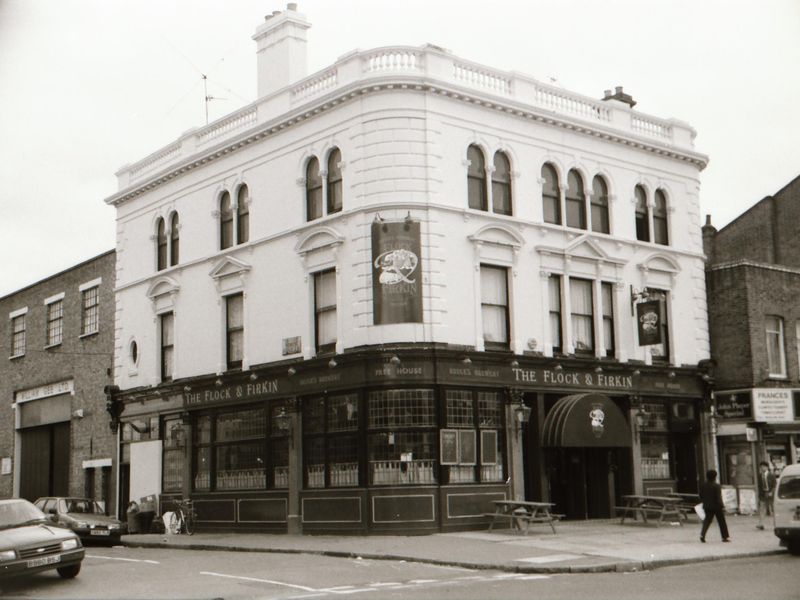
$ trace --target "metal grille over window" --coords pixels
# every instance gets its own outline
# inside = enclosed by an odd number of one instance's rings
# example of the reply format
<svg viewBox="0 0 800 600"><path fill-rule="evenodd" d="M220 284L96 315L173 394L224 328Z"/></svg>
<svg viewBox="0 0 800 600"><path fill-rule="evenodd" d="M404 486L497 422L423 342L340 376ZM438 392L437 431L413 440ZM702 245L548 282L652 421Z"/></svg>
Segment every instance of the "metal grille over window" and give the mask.
<svg viewBox="0 0 800 600"><path fill-rule="evenodd" d="M82 316L82 335L96 333L99 329L99 287L93 287L82 292L82 303L83 307Z"/></svg>

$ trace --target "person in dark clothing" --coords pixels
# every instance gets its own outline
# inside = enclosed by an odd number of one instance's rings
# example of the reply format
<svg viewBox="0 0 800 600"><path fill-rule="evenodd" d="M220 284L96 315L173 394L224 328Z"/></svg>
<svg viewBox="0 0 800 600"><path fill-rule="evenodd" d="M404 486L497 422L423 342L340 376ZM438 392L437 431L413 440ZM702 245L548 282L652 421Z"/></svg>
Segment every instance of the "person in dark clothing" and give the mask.
<svg viewBox="0 0 800 600"><path fill-rule="evenodd" d="M705 535L714 517L716 517L723 542L729 542L730 538L724 513L724 505L721 492L721 487L716 481L717 471L712 469L706 472L706 481L700 487L699 494L705 513L700 538L700 542L705 542Z"/></svg>

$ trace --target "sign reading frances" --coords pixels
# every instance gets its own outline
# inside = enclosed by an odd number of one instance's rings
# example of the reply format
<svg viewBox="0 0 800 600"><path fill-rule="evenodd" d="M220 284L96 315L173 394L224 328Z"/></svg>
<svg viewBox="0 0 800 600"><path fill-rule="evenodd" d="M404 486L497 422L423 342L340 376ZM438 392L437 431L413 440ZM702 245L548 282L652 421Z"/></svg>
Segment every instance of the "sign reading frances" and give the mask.
<svg viewBox="0 0 800 600"><path fill-rule="evenodd" d="M420 323L423 321L422 307L420 223L407 219L399 222L391 222L373 221L371 230L372 242L373 319L375 325L414 322Z"/></svg>

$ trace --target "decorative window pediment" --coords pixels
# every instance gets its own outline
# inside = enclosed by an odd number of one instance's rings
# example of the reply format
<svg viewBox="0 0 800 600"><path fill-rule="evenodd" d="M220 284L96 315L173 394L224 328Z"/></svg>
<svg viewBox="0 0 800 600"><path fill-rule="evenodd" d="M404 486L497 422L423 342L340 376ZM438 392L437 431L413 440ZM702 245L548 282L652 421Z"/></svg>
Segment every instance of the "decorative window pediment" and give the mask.
<svg viewBox="0 0 800 600"><path fill-rule="evenodd" d="M673 259L669 256L664 254L653 254L648 257L638 265L641 270L646 271L655 271L669 274L674 276L681 271L680 265Z"/></svg>
<svg viewBox="0 0 800 600"><path fill-rule="evenodd" d="M179 291L180 287L178 283L171 277L159 277L151 283L146 293L149 299L154 300L162 296L175 294Z"/></svg>
<svg viewBox="0 0 800 600"><path fill-rule="evenodd" d="M341 245L344 240L344 236L331 227L320 227L314 229L306 234L295 246L295 251L299 254L303 256L315 251L329 249Z"/></svg>
<svg viewBox="0 0 800 600"><path fill-rule="evenodd" d="M618 265L624 265L625 261L614 257L609 254L594 240L583 234L563 249L554 247L544 246L537 246L536 249L540 254L553 255L560 255L566 258L584 260L594 262Z"/></svg>
<svg viewBox="0 0 800 600"><path fill-rule="evenodd" d="M219 261L209 274L213 278L219 281L219 280L230 276L243 275L251 269L250 265L233 257L228 256Z"/></svg>
<svg viewBox="0 0 800 600"><path fill-rule="evenodd" d="M491 224L483 227L473 234L468 237L470 241L509 247L518 250L524 243L523 238L511 228L500 225Z"/></svg>

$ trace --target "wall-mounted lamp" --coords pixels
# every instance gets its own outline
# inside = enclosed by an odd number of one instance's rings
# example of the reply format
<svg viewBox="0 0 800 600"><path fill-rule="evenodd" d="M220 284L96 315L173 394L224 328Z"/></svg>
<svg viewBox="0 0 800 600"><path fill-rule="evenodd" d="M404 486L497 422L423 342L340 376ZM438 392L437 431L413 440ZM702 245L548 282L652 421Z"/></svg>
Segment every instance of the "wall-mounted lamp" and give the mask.
<svg viewBox="0 0 800 600"><path fill-rule="evenodd" d="M336 367L338 364L334 358L333 359L332 357L328 363L328 367L332 369Z"/></svg>
<svg viewBox="0 0 800 600"><path fill-rule="evenodd" d="M674 371L670 371L668 375L669 378L672 379L676 378L676 373Z"/></svg>
<svg viewBox="0 0 800 600"><path fill-rule="evenodd" d="M467 356L464 356L461 361L463 365L471 365L472 363L471 359Z"/></svg>
<svg viewBox="0 0 800 600"><path fill-rule="evenodd" d="M396 354L391 357L389 362L393 365L397 366L401 364L401 360Z"/></svg>
<svg viewBox="0 0 800 600"><path fill-rule="evenodd" d="M255 381L258 379L258 375L254 372L250 374L249 378L251 381Z"/></svg>
<svg viewBox="0 0 800 600"><path fill-rule="evenodd" d="M79 408L73 411L72 411L71 415L73 418L80 419L84 418L85 414L83 408Z"/></svg>
<svg viewBox="0 0 800 600"><path fill-rule="evenodd" d="M632 373L633 376L636 377L637 377L641 375L641 371L639 369L635 369Z"/></svg>
<svg viewBox="0 0 800 600"><path fill-rule="evenodd" d="M639 441L641 437L641 431L644 426L648 424L649 418L649 414L644 406L640 405L634 414L636 425L635 431L636 435L636 440Z"/></svg>
<svg viewBox="0 0 800 600"><path fill-rule="evenodd" d="M556 364L554 368L555 371L562 371L563 369L562 365L560 364Z"/></svg>
<svg viewBox="0 0 800 600"><path fill-rule="evenodd" d="M518 360L514 359L512 359L510 363L510 367L513 368L517 368L519 367L519 363Z"/></svg>
<svg viewBox="0 0 800 600"><path fill-rule="evenodd" d="M515 406L513 410L517 424L521 425L529 421L532 410L532 408L524 404L520 404Z"/></svg>
<svg viewBox="0 0 800 600"><path fill-rule="evenodd" d="M187 393L191 392L192 388L190 386L186 385L183 389L184 392Z"/></svg>
<svg viewBox="0 0 800 600"><path fill-rule="evenodd" d="M221 387L223 384L223 380L222 382L221 378L217 378L219 379L216 379L215 384L217 387Z"/></svg>
<svg viewBox="0 0 800 600"><path fill-rule="evenodd" d="M602 366L597 366L594 370L594 371L596 374L600 374L603 373L603 369Z"/></svg>
<svg viewBox="0 0 800 600"><path fill-rule="evenodd" d="M297 372L295 368L293 367L289 367L287 371L287 375L290 377L294 376L296 373Z"/></svg>

